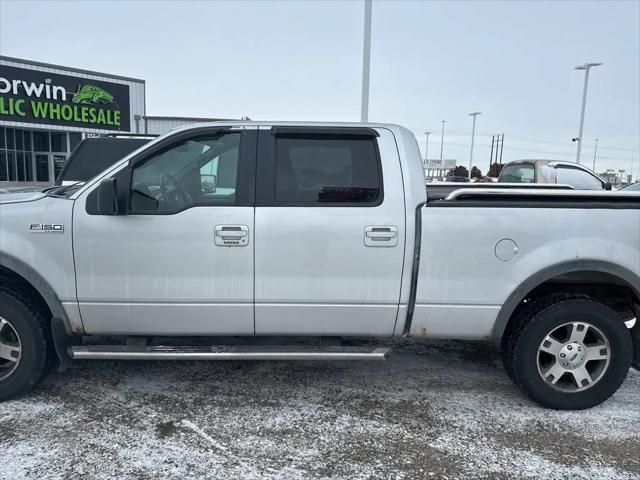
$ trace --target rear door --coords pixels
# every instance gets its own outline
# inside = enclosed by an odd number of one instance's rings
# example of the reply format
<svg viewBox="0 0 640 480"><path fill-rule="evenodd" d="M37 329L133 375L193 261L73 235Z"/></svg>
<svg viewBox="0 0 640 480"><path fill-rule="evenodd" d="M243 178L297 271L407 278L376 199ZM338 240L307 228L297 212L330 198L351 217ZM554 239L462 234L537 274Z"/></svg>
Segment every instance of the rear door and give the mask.
<svg viewBox="0 0 640 480"><path fill-rule="evenodd" d="M393 134L387 129L306 127L266 127L259 132L255 221L255 331L257 335L287 334L296 335L392 335L397 316L405 243L405 209L401 167Z"/></svg>

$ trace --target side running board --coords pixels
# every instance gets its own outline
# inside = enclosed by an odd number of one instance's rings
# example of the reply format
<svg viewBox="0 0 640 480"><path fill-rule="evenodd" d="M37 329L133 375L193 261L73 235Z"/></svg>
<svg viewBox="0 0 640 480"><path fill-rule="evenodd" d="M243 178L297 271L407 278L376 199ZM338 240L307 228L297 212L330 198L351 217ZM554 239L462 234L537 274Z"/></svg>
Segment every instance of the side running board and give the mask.
<svg viewBox="0 0 640 480"><path fill-rule="evenodd" d="M118 345L87 345L83 346L70 346L68 351L72 359L76 360L89 359L114 360L384 360L391 348L315 346L307 347L226 346L187 347L183 346L140 346Z"/></svg>

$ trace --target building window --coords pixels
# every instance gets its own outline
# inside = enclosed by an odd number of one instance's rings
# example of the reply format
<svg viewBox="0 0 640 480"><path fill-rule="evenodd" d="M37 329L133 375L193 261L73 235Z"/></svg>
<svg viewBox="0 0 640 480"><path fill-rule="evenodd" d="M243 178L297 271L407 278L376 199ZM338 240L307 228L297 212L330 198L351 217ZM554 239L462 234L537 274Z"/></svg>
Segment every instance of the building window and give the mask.
<svg viewBox="0 0 640 480"><path fill-rule="evenodd" d="M54 180L51 176L51 171L57 176L66 163L71 145L75 148L82 139L82 133L36 131L4 127L0 127L0 182L49 182Z"/></svg>
<svg viewBox="0 0 640 480"><path fill-rule="evenodd" d="M10 181L16 181L15 157L13 152L7 152L8 179Z"/></svg>
<svg viewBox="0 0 640 480"><path fill-rule="evenodd" d="M18 150L23 150L24 148L23 135L23 131L16 128L15 133L15 149Z"/></svg>
<svg viewBox="0 0 640 480"><path fill-rule="evenodd" d="M51 136L52 152L67 152L66 133L51 132Z"/></svg>
<svg viewBox="0 0 640 480"><path fill-rule="evenodd" d="M10 128L6 128L6 141L7 149L14 149L15 145L14 138L14 129Z"/></svg>
<svg viewBox="0 0 640 480"><path fill-rule="evenodd" d="M48 152L50 151L49 138L49 132L40 132L34 131L33 134L34 147L34 151L41 151Z"/></svg>
<svg viewBox="0 0 640 480"><path fill-rule="evenodd" d="M55 154L57 155L53 155L54 173L54 179L56 179L59 175L59 174L62 170L63 169L67 159L66 155L59 155Z"/></svg>
<svg viewBox="0 0 640 480"><path fill-rule="evenodd" d="M32 136L31 131L24 131L24 149L27 151L32 151L32 141L31 143Z"/></svg>
<svg viewBox="0 0 640 480"><path fill-rule="evenodd" d="M30 182L34 180L33 178L32 157L32 153L28 152L26 153L25 154L25 163L26 177L26 181Z"/></svg>
<svg viewBox="0 0 640 480"><path fill-rule="evenodd" d="M25 181L25 172L24 157L24 153L22 152L16 152L17 174L17 180L20 181Z"/></svg>
<svg viewBox="0 0 640 480"><path fill-rule="evenodd" d="M69 133L70 145L70 152L72 152L78 145L81 142L82 138L82 134L80 133Z"/></svg>
<svg viewBox="0 0 640 480"><path fill-rule="evenodd" d="M0 151L0 181L7 181L8 179L7 163L6 152L4 151Z"/></svg>
<svg viewBox="0 0 640 480"><path fill-rule="evenodd" d="M49 182L49 161L48 163L49 156L45 154L36 154L36 180L39 182Z"/></svg>

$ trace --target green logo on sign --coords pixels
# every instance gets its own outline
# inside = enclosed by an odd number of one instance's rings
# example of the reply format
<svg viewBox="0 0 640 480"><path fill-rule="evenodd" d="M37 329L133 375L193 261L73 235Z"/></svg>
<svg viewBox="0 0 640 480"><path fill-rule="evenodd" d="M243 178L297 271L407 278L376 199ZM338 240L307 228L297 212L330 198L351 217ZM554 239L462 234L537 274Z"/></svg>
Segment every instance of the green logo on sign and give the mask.
<svg viewBox="0 0 640 480"><path fill-rule="evenodd" d="M103 89L97 86L89 84L80 87L78 91L74 95L71 102L78 104L105 104L113 102L113 95L112 95Z"/></svg>

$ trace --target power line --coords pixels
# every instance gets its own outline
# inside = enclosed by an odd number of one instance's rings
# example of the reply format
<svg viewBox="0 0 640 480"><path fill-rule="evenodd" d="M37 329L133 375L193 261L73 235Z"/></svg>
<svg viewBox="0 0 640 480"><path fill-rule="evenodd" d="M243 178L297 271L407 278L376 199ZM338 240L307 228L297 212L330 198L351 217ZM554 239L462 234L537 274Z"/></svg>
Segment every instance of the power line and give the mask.
<svg viewBox="0 0 640 480"><path fill-rule="evenodd" d="M514 136L510 135L510 138L516 140L520 140L531 143L547 144L549 145L564 146L569 148L573 148L572 144L568 142L560 142L544 140L535 139L528 137ZM599 144L598 149L621 151L624 151L634 153L640 153L640 148L606 147ZM471 134L471 131L461 131L451 130L447 132L454 136L467 136ZM482 132L476 132L476 135L481 136L491 137L492 133Z"/></svg>

